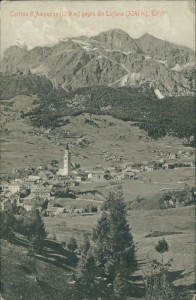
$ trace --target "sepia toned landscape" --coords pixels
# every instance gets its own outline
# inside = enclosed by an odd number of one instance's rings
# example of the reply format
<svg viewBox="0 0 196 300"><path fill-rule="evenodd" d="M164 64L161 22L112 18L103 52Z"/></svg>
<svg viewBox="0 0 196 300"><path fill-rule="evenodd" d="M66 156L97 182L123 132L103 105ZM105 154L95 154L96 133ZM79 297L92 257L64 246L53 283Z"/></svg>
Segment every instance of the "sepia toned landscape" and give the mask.
<svg viewBox="0 0 196 300"><path fill-rule="evenodd" d="M37 46L30 49L22 40L5 49L1 62L1 80L0 95L1 113L0 128L1 168L0 172L1 212L1 299L6 300L49 300L82 300L135 299L148 300L195 300L194 229L195 201L196 197L195 178L195 52L188 47L166 41L147 33L136 39L123 30L114 28L92 36L67 37L50 46Z"/></svg>

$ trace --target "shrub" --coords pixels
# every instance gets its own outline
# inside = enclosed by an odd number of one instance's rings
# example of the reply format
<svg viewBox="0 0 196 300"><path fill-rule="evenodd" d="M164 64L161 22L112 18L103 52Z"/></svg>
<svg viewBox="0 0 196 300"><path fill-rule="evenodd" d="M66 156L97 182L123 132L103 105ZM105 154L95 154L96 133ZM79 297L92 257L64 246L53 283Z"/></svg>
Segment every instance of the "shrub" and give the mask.
<svg viewBox="0 0 196 300"><path fill-rule="evenodd" d="M72 252L74 252L78 247L76 239L73 237L71 237L67 245L68 249Z"/></svg>

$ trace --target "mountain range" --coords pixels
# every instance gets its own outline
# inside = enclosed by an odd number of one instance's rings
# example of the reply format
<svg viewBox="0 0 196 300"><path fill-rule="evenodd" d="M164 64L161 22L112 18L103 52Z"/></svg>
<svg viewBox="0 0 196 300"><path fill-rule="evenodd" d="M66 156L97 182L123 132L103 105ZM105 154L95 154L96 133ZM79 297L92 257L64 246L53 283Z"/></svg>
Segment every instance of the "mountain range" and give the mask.
<svg viewBox="0 0 196 300"><path fill-rule="evenodd" d="M69 92L81 87L90 87L100 85L104 85L110 87L116 87L131 86L153 91L157 98L161 99L166 97L194 95L195 89L195 52L187 47L177 45L157 38L149 34L145 34L138 39L133 39L124 31L120 29L113 29L101 33L92 37L81 36L76 38L69 38L61 40L55 45L49 47L45 47L38 46L28 50L27 46L23 44L14 45L5 50L3 57L1 61L0 69L3 75L12 74L33 74L37 76L43 76L50 80L54 88L62 88Z"/></svg>

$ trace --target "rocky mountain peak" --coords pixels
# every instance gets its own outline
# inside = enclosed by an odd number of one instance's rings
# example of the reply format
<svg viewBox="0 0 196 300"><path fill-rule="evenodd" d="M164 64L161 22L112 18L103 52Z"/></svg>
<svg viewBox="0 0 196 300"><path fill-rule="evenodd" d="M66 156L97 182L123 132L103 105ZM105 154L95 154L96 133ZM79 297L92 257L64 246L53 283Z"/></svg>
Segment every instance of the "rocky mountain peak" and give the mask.
<svg viewBox="0 0 196 300"><path fill-rule="evenodd" d="M101 43L106 47L113 50L124 51L126 52L131 51L136 51L140 52L140 50L136 43L135 43L134 39L131 38L129 34L124 31L120 29L110 29L112 30L105 31L94 37L93 38Z"/></svg>
<svg viewBox="0 0 196 300"><path fill-rule="evenodd" d="M90 38L83 36L64 39L59 41L57 44L50 47L42 47L38 46L28 51L26 47L16 45L12 46L5 51L3 60L1 62L1 72L16 73L16 72L29 73L46 76L56 88L61 87L66 90L73 90L82 87L90 87L102 85L117 87L127 86L144 87L144 89L152 89L159 99L170 96L176 96L193 95L195 90L194 71L194 53L191 49L165 41L146 33L138 39L134 39L127 33L120 29L110 29Z"/></svg>
<svg viewBox="0 0 196 300"><path fill-rule="evenodd" d="M28 49L27 51L27 47L16 44L17 45L13 45L8 48L4 51L4 57L16 56L15 55L17 56L20 55L20 56L25 54L26 52L27 54Z"/></svg>

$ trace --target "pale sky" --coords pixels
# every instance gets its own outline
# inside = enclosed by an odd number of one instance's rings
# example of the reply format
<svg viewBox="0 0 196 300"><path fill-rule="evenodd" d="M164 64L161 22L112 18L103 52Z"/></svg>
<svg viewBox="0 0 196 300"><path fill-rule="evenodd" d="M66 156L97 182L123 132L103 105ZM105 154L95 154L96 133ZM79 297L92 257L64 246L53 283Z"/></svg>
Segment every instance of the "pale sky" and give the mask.
<svg viewBox="0 0 196 300"><path fill-rule="evenodd" d="M139 38L143 33L148 33L165 40L178 44L184 45L194 49L195 45L195 13L194 15L195 1L187 1L34 1L30 2L24 1L8 1L1 3L1 52L15 43L20 40L28 45L29 49L36 46L53 45L61 38L84 35L90 36L98 34L99 32L114 28L119 28L126 31L132 38ZM97 16L99 10L106 14L106 11L111 12L116 11L126 14L127 11L132 11L135 10L140 13L147 10L149 16L123 16L119 17L105 16ZM44 13L50 12L54 13L59 12L71 11L72 13L80 11L80 17L76 16L36 17L36 11ZM164 11L164 16L151 16L151 10L160 12ZM92 17L82 17L83 12L93 12L97 15ZM28 14L28 16L14 16L14 14ZM33 16L29 15L33 12Z"/></svg>

